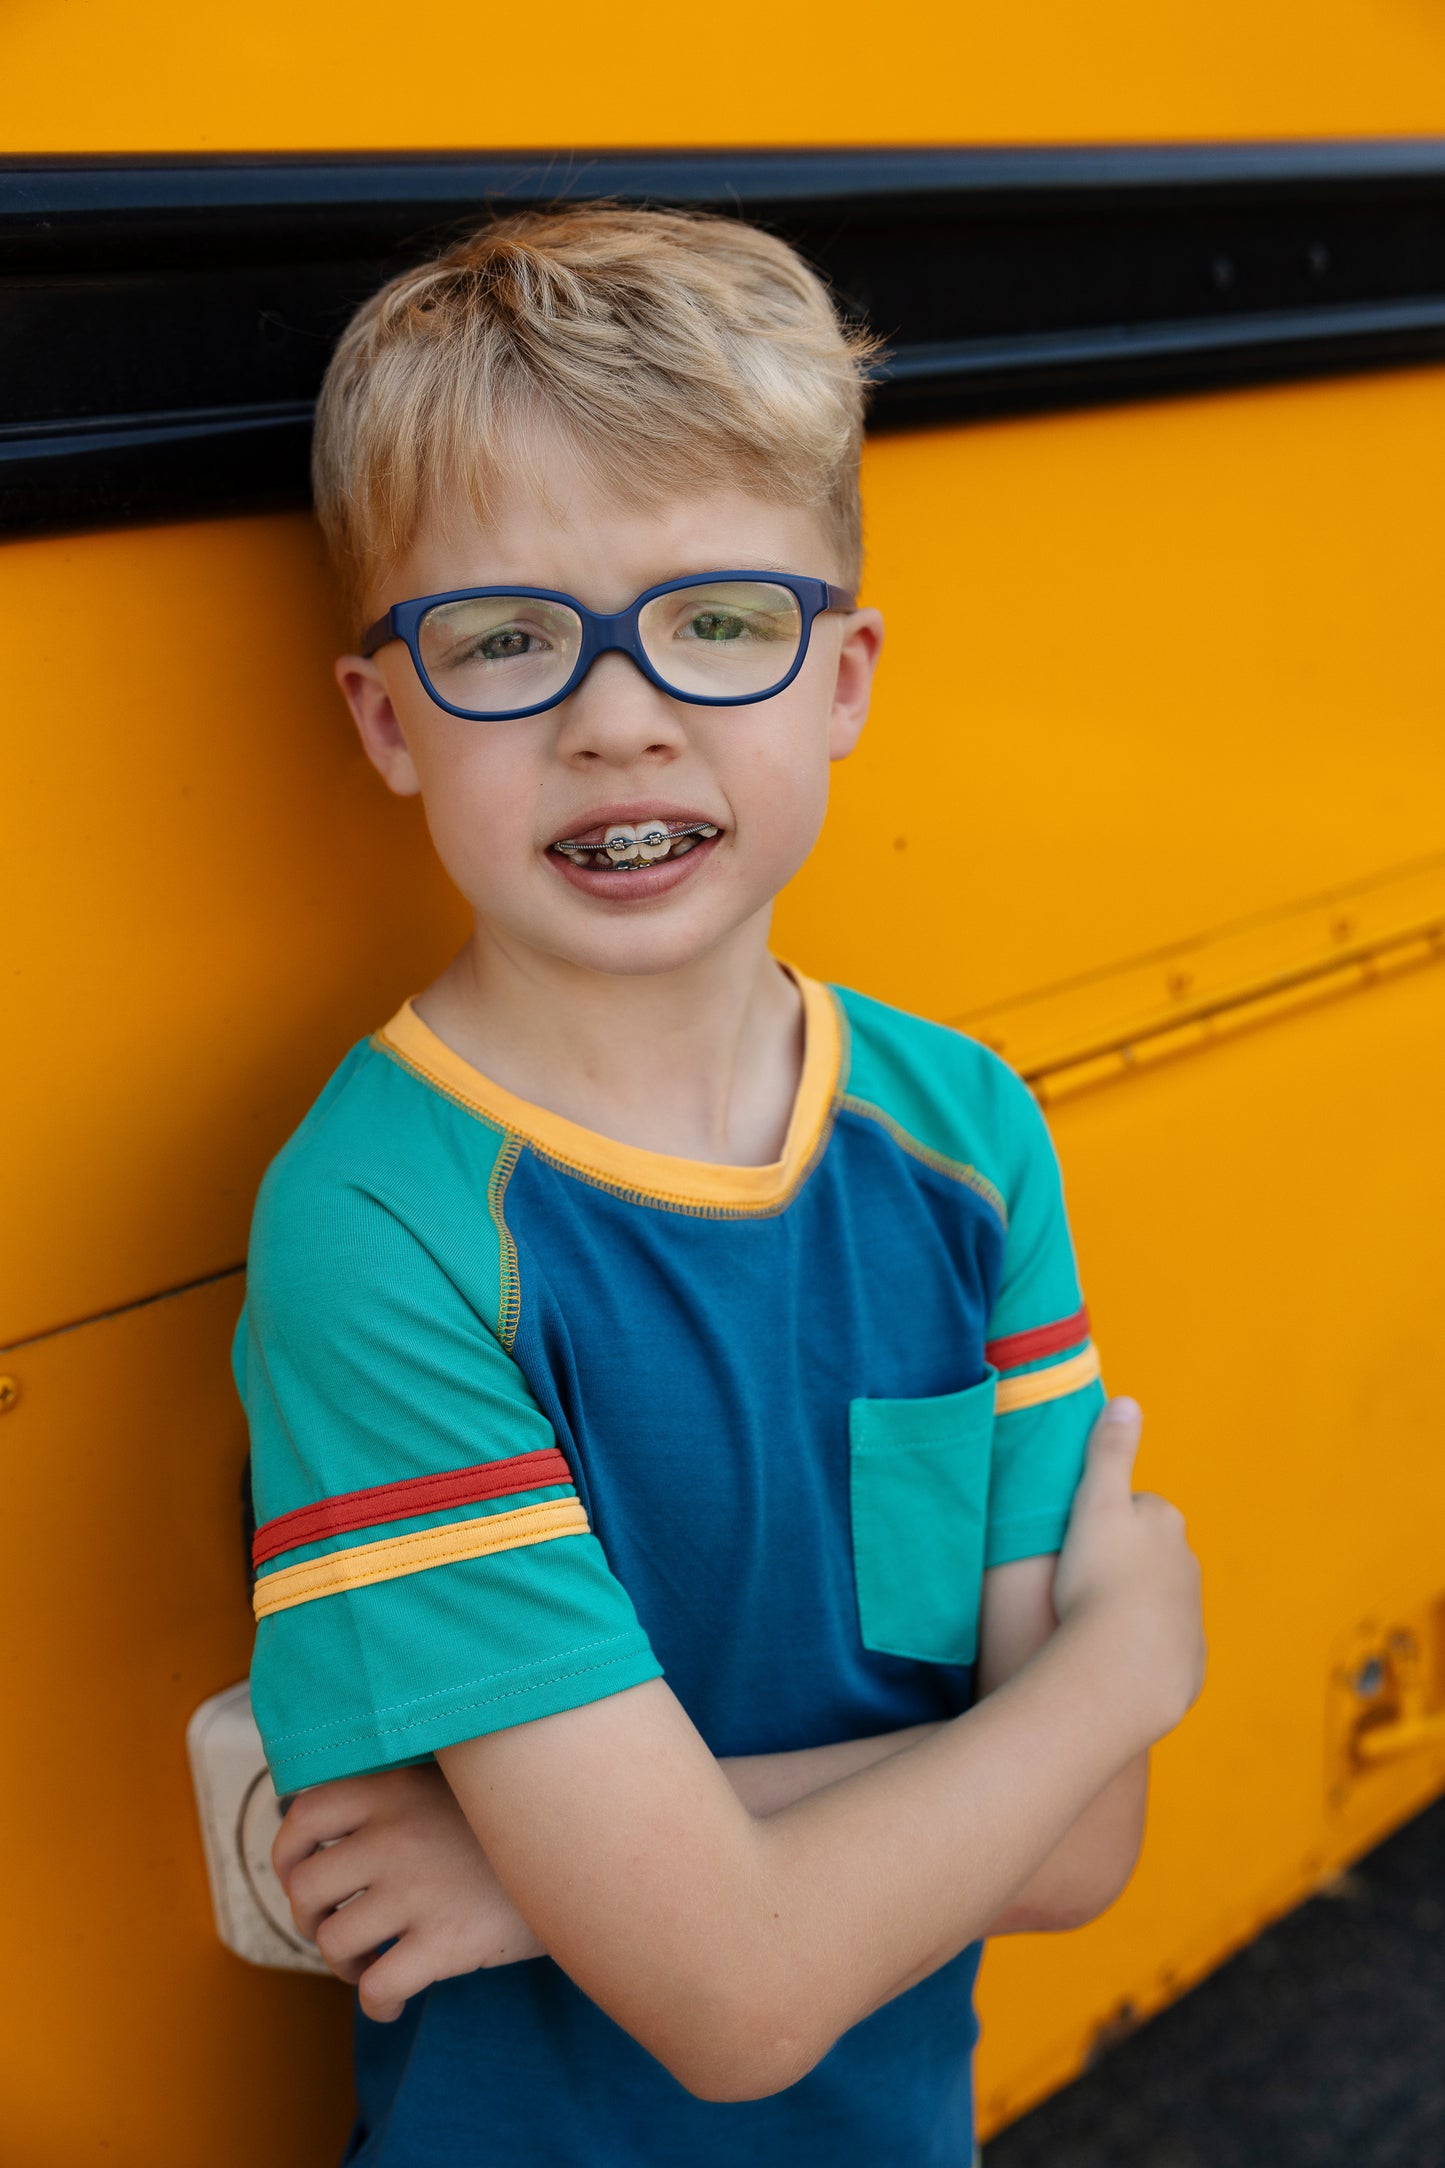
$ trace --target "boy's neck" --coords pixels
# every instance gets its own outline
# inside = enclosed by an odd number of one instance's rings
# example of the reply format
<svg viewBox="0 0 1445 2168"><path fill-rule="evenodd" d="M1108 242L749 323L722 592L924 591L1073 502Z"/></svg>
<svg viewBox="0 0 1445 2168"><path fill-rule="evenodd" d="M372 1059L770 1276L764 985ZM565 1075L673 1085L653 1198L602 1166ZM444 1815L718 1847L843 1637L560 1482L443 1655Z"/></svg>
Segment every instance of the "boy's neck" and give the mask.
<svg viewBox="0 0 1445 2168"><path fill-rule="evenodd" d="M739 927L719 948L675 971L634 976L588 971L533 951L518 952L480 929L415 1005L424 1022L468 1062L515 1095L601 1134L646 1150L718 1164L765 1165L780 1158L803 1064L803 1015L799 991L768 953L768 914Z"/></svg>

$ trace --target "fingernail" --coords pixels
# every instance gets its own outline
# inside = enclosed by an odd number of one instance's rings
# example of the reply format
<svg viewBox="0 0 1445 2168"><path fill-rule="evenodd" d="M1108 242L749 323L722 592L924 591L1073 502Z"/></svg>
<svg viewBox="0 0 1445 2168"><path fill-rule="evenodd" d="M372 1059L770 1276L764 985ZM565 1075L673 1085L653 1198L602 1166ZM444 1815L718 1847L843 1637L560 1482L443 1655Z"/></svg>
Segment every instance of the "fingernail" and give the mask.
<svg viewBox="0 0 1445 2168"><path fill-rule="evenodd" d="M1111 1400L1106 1411L1110 1419L1123 1422L1142 1421L1142 1407L1130 1397L1122 1396Z"/></svg>

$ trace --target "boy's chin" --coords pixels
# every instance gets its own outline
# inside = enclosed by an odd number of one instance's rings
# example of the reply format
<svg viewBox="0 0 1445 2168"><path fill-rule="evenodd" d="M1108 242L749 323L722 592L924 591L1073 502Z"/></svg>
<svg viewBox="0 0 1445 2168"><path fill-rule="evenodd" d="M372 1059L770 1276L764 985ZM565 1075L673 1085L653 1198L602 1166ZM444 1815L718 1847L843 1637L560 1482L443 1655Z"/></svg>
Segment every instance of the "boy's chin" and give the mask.
<svg viewBox="0 0 1445 2168"><path fill-rule="evenodd" d="M743 932L751 924L759 923L765 938L770 919L772 898L768 895L754 911L726 912L675 907L629 912L625 919L596 917L592 924L556 924L534 930L529 944L573 970L605 977L635 978L685 971Z"/></svg>

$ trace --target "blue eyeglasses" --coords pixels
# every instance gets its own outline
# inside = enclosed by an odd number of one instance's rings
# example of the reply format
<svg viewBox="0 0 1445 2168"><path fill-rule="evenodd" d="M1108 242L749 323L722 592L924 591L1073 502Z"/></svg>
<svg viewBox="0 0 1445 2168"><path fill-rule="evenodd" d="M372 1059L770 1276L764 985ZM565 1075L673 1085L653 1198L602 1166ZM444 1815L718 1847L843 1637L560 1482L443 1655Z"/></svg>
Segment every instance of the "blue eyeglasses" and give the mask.
<svg viewBox="0 0 1445 2168"><path fill-rule="evenodd" d="M403 640L428 695L447 712L466 719L499 720L541 713L570 696L602 653L624 652L659 689L690 704L726 706L757 702L783 691L803 665L814 620L826 611L853 611L856 598L823 580L786 574L721 571L660 583L616 615L598 615L567 594L542 589L485 587L452 591L394 604L364 635L360 651L368 657L393 638Z"/></svg>

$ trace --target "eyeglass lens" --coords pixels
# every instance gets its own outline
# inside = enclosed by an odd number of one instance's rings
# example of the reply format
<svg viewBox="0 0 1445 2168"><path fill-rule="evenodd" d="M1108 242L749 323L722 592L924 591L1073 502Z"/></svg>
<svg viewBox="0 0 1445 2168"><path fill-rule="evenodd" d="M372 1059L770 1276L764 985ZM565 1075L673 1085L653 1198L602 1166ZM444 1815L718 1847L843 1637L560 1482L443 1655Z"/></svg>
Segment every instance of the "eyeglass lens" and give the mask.
<svg viewBox="0 0 1445 2168"><path fill-rule="evenodd" d="M686 587L657 595L639 612L638 635L649 662L668 688L707 701L762 695L780 685L794 665L802 635L802 612L792 591L763 580L741 580ZM582 635L581 619L566 605L519 595L490 595L437 605L421 619L417 646L434 692L454 706L476 713L497 715L529 708L556 695L574 671Z"/></svg>

